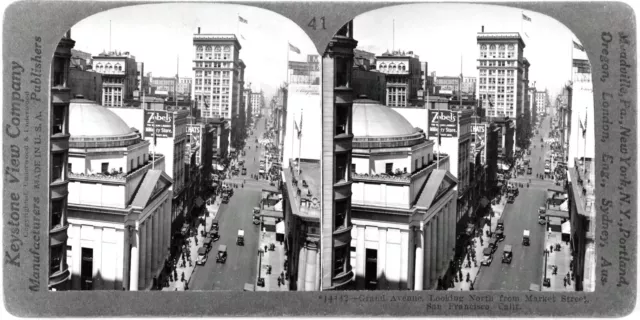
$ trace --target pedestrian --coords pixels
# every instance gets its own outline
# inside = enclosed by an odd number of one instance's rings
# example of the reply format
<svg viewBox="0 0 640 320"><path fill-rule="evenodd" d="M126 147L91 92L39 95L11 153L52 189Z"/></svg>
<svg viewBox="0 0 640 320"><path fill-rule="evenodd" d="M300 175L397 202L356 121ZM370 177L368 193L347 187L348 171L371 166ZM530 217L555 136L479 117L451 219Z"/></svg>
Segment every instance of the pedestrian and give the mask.
<svg viewBox="0 0 640 320"><path fill-rule="evenodd" d="M563 281L564 279L564 286L566 289L567 285L567 277L564 277Z"/></svg>
<svg viewBox="0 0 640 320"><path fill-rule="evenodd" d="M553 252L554 250L552 245L550 245L550 249L549 252Z"/></svg>

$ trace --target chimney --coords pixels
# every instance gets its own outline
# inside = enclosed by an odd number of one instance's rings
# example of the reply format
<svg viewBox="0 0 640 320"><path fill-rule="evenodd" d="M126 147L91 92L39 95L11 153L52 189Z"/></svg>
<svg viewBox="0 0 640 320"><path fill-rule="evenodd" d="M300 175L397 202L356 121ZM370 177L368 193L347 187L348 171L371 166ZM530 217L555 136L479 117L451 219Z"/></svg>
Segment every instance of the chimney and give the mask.
<svg viewBox="0 0 640 320"><path fill-rule="evenodd" d="M484 26L481 27L481 32L484 33Z"/></svg>
<svg viewBox="0 0 640 320"><path fill-rule="evenodd" d="M200 34L200 27L198 27L198 34Z"/></svg>

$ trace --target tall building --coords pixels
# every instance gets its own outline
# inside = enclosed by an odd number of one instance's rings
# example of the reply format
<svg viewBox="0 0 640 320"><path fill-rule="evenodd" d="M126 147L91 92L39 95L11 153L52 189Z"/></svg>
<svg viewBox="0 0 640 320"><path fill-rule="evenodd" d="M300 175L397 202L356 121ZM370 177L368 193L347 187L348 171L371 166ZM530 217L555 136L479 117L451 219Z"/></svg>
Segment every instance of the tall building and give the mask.
<svg viewBox="0 0 640 320"><path fill-rule="evenodd" d="M68 211L69 223L66 255L72 272L72 289L77 290L149 290L162 270L171 240L171 179L164 171L165 156L149 152L150 143L142 138L140 132L134 130L114 113L92 101L81 99L71 100L69 126L69 161L65 168L69 176Z"/></svg>
<svg viewBox="0 0 640 320"><path fill-rule="evenodd" d="M536 101L537 113L540 115L545 114L548 102L548 95L547 90L543 91L536 91L536 95L535 97Z"/></svg>
<svg viewBox="0 0 640 320"><path fill-rule="evenodd" d="M237 72L240 62L239 58L241 46L235 35L229 34L200 34L200 27L198 33L193 35L193 42L195 54L193 67L194 73L194 98L203 118L223 118L231 123L230 145L234 140L235 135L234 120L237 115L239 100L238 90L244 90L238 84L240 80Z"/></svg>
<svg viewBox="0 0 640 320"><path fill-rule="evenodd" d="M516 121L521 115L522 102L526 96L526 90L523 90L524 72L524 53L525 43L518 32L484 32L484 25L481 32L477 34L477 43L479 52L478 67L478 96L483 102L483 108L487 109L486 117L507 117ZM516 122L516 133L519 130Z"/></svg>
<svg viewBox="0 0 640 320"><path fill-rule="evenodd" d="M349 286L353 278L353 272L350 262L350 249L352 224L351 219L351 185L352 123L352 112L353 90L351 86L351 71L353 66L354 50L358 43L353 37L353 20L345 25L332 37L322 59L322 146L322 216L320 220L322 229L320 245L321 251L321 290L340 290ZM416 84L419 82L419 73Z"/></svg>
<svg viewBox="0 0 640 320"><path fill-rule="evenodd" d="M388 52L376 57L376 69L385 74L386 78L387 95L386 98L387 106L392 107L397 107L401 108L408 107L412 101L417 100L418 92L421 88L421 69L419 57L411 52L395 51L391 53Z"/></svg>
<svg viewBox="0 0 640 320"><path fill-rule="evenodd" d="M398 113L374 100L358 99L353 101L353 157L351 165L352 191L351 265L355 270L355 290L427 290L436 288L438 278L443 276L453 255L456 237L456 179L449 172L449 156L443 155L438 158L434 152L434 142L426 139L424 132L412 125Z"/></svg>
<svg viewBox="0 0 640 320"><path fill-rule="evenodd" d="M102 53L93 57L93 70L102 74L103 89L102 92L102 104L106 107L122 107L125 100L132 100L137 86L137 66L135 57L126 52L114 52Z"/></svg>
<svg viewBox="0 0 640 320"><path fill-rule="evenodd" d="M137 62L136 79L136 88L134 92L134 98L137 99L141 99L144 94L148 94L147 89L145 85L146 83L144 80L144 62Z"/></svg>
<svg viewBox="0 0 640 320"><path fill-rule="evenodd" d="M90 69L88 70L81 69L79 66L69 68L69 85L71 97L75 97L79 95L86 99L101 103L103 87L102 84L102 74Z"/></svg>
<svg viewBox="0 0 640 320"><path fill-rule="evenodd" d="M177 90L178 95L181 95L189 97L191 96L191 91L193 82L191 77L178 77Z"/></svg>
<svg viewBox="0 0 640 320"><path fill-rule="evenodd" d="M264 103L264 98L262 90L261 92L252 92L251 95L251 101L252 109L254 113L254 115L256 115L262 112L263 105Z"/></svg>
<svg viewBox="0 0 640 320"><path fill-rule="evenodd" d="M570 166L573 158L583 158L595 159L595 117L593 99L593 90L591 66L585 52L574 48L572 74L572 86L573 90L572 95L571 121L569 139L569 150L568 154Z"/></svg>
<svg viewBox="0 0 640 320"><path fill-rule="evenodd" d="M246 113L244 100L244 78L246 65L239 58L236 70L238 82L234 82L233 90L237 103L233 105L236 109L235 112L235 116L232 122L232 127L234 131L232 139L234 139L233 147L239 149L242 147L246 134Z"/></svg>
<svg viewBox="0 0 640 320"><path fill-rule="evenodd" d="M530 123L531 117L529 108L528 89L529 80L528 80L530 64L526 58L522 58L522 80L519 86L518 91L522 93L522 99L518 107L518 116L516 122L516 145L522 150L526 149L529 144L530 132Z"/></svg>
<svg viewBox="0 0 640 320"><path fill-rule="evenodd" d="M252 94L250 86L243 89L243 98L242 100L244 105L246 124L248 127L252 122L252 117L254 116L251 96Z"/></svg>
<svg viewBox="0 0 640 320"><path fill-rule="evenodd" d="M51 66L51 93L52 97L49 118L51 122L50 141L50 155L49 206L50 210L48 231L49 230L48 244L49 260L48 289L60 291L69 289L70 272L67 259L68 199L68 175L67 168L69 152L69 117L70 89L68 85L68 75L71 58L71 49L75 46L75 41L71 39L71 31L68 30L57 45Z"/></svg>
<svg viewBox="0 0 640 320"><path fill-rule="evenodd" d="M463 77L462 87L461 91L463 96L470 96L475 97L476 91L476 86L477 78L475 77Z"/></svg>

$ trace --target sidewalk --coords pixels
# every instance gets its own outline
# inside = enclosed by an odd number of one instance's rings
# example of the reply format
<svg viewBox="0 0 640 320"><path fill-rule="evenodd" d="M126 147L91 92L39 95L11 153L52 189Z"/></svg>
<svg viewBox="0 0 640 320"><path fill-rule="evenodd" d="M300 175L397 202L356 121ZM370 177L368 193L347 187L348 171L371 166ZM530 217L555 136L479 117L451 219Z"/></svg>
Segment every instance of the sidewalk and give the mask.
<svg viewBox="0 0 640 320"><path fill-rule="evenodd" d="M474 266L473 261L471 261L471 267L467 269L466 264L470 261L465 257L463 261L461 270L462 274L462 279L457 279L460 281L454 283L454 287L447 290L452 291L469 291L471 283L474 283L482 267L480 262L484 259L483 250L488 247L490 238L486 236L486 232L490 229L494 231L496 230L498 220L499 220L503 212L506 200L503 197L502 201L495 205L491 205L494 215L491 219L491 224L484 224L482 230L481 236L479 237L474 237L472 243L473 248L475 255L477 266ZM492 263L500 263L501 257L497 256L498 252L495 252ZM470 275L470 282L465 282L467 273ZM481 246L480 242L480 237L481 237L483 242ZM475 287L474 290L478 290Z"/></svg>
<svg viewBox="0 0 640 320"><path fill-rule="evenodd" d="M271 243L275 243L275 250L271 251L267 250L263 255L260 264L258 274L265 279L265 287L256 286L256 291L289 291L289 283L286 279L284 284L278 285L278 279L284 271L285 252L284 245L276 241L276 232L265 232L261 231L260 234L259 249L261 247L263 251L265 246L269 246ZM266 274L268 265L272 266L271 274ZM256 284L257 284L257 276L256 274Z"/></svg>
<svg viewBox="0 0 640 320"><path fill-rule="evenodd" d="M554 250L556 244L560 244L562 250L550 252L546 266L547 272L547 277L550 278L550 287L541 286L541 291L566 291L571 292L575 291L575 282L570 280L565 287L563 278L564 279L570 271L570 264L572 256L570 246L561 240L561 232L545 232L545 247L548 251L550 246L554 246ZM552 275L552 266L557 265L558 270L556 275ZM544 279L544 271L545 267L544 262L544 255L543 258L543 268L541 284Z"/></svg>
<svg viewBox="0 0 640 320"><path fill-rule="evenodd" d="M197 234L195 237L188 237L192 265L190 267L188 259L186 260L186 266L181 268L182 260L182 255L186 254L186 252L182 252L181 256L179 257L176 269L178 277L169 282L169 287L164 287L162 291L185 291L185 283L189 283L191 276L195 269L198 256L198 248L202 247L205 238L200 234L203 230L207 232L210 229L212 220L216 217L221 201L219 197L215 202L207 206L205 201L206 210L209 212L209 216L207 217L205 227L201 223L198 227ZM185 276L185 282L180 281L183 272ZM197 246L194 240L197 236L198 242ZM214 257L209 257L210 259Z"/></svg>

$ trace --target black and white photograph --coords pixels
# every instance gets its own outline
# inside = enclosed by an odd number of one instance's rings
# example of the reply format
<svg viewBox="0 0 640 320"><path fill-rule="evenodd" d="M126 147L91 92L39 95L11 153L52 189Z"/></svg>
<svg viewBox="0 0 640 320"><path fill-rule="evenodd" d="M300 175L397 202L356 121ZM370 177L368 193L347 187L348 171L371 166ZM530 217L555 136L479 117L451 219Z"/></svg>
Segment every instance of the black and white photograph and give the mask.
<svg viewBox="0 0 640 320"><path fill-rule="evenodd" d="M52 200L50 289L55 290L192 290L281 291L295 290L301 284L288 280L299 273L288 268L294 263L288 259L291 243L285 240L286 229L282 193L282 170L290 165L282 161L285 122L279 119L286 97L289 77L295 83L294 101L318 112L308 112L304 129L320 131L319 58L309 38L289 20L266 10L236 5L190 4L155 4L113 9L87 18L72 27L58 45L52 72L52 145ZM314 206L318 206L319 172L304 171L305 201L315 199ZM320 149L320 141L312 145L310 139L305 148L297 149L308 153ZM302 128L303 113L300 109L290 128ZM313 71L318 77L303 76Z"/></svg>
<svg viewBox="0 0 640 320"><path fill-rule="evenodd" d="M637 171L637 55L635 10L623 2L515 2L511 3L268 1L71 1L15 1L3 7L3 290L5 313L15 317L156 317L409 316L500 317L623 316L634 311L637 295Z"/></svg>

